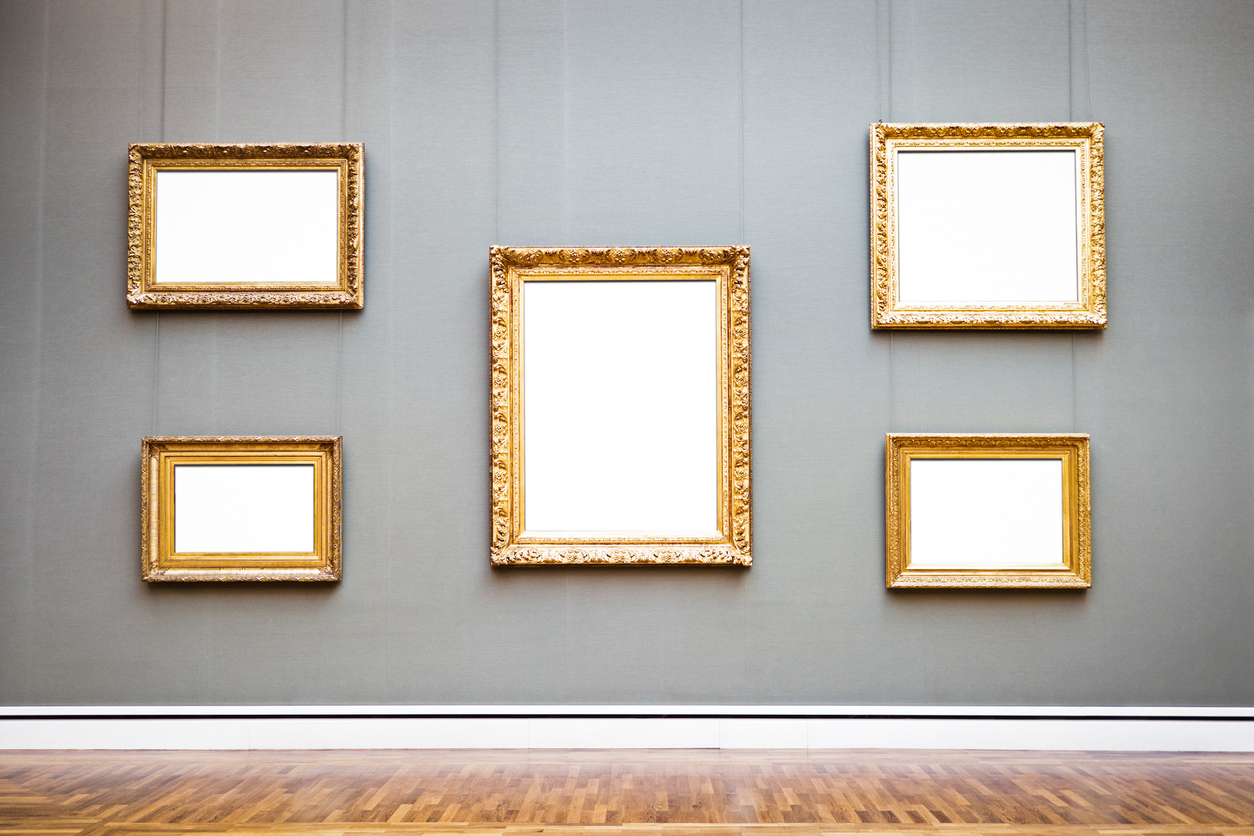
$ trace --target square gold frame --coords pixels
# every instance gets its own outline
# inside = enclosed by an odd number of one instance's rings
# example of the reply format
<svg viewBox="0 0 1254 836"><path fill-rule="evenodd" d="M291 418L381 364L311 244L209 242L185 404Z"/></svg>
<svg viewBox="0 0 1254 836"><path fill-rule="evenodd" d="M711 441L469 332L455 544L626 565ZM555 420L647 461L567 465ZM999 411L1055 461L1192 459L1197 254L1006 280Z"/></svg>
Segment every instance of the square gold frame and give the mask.
<svg viewBox="0 0 1254 836"><path fill-rule="evenodd" d="M142 569L144 581L337 581L341 579L342 525L342 438L330 436L258 437L144 437L142 444L142 497L141 501ZM174 553L174 466L182 464L218 465L307 464L314 465L314 551L310 553L242 554Z"/></svg>
<svg viewBox="0 0 1254 836"><path fill-rule="evenodd" d="M364 304L363 267L364 149L361 143L285 144L160 144L130 144L128 188L129 197L127 305L134 309L276 309L361 309ZM339 175L339 254L337 284L163 283L155 284L155 247L156 171L161 170L336 170Z"/></svg>
<svg viewBox="0 0 1254 836"><path fill-rule="evenodd" d="M493 565L595 564L625 565L654 564L751 565L750 337L749 249L745 247L697 248L557 248L545 249L493 247L491 253L491 494L492 516L491 561ZM529 278L583 280L626 274L649 280L708 278L716 280L721 315L719 325L718 538L569 537L537 538L523 534L521 307L522 283Z"/></svg>
<svg viewBox="0 0 1254 836"><path fill-rule="evenodd" d="M1091 562L1089 436L1084 434L892 434L886 434L886 587L893 588L1086 588L1091 586ZM974 569L966 566L913 568L910 563L910 461L916 459L1060 459L1063 464L1063 562L1058 565L1038 567L1013 566Z"/></svg>
<svg viewBox="0 0 1254 836"><path fill-rule="evenodd" d="M879 123L870 125L871 263L871 328L1052 329L1100 329L1106 327L1103 143L1103 123L935 123L891 124ZM1078 220L1079 290L1077 302L1039 303L991 303L906 305L900 301L897 232L897 151L906 149L994 150L1001 149L1075 149L1079 156Z"/></svg>

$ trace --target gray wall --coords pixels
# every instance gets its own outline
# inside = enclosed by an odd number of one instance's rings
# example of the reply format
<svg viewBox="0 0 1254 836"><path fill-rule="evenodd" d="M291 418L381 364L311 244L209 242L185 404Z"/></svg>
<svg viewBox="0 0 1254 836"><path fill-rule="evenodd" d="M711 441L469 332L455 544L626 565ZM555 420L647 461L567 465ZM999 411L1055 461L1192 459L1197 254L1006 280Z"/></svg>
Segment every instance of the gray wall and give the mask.
<svg viewBox="0 0 1254 836"><path fill-rule="evenodd" d="M6 704L455 703L1254 704L1254 564L1251 545L1254 246L1254 4L1247 2L945 2L794 0L464 0L460 2L34 2L0 1L0 696ZM751 245L753 254L755 564L749 571L687 568L493 570L488 567L487 255L493 245ZM1103 333L873 333L868 329L867 124L877 120L1100 120L1106 123L1110 327ZM126 143L138 141L336 141L367 144L366 310L352 313L131 313L125 306ZM1088 592L886 592L883 579L883 434L888 431L1083 431L1093 435L1094 587ZM138 452L145 434L343 434L346 457L345 579L337 585L146 585L139 580Z"/></svg>

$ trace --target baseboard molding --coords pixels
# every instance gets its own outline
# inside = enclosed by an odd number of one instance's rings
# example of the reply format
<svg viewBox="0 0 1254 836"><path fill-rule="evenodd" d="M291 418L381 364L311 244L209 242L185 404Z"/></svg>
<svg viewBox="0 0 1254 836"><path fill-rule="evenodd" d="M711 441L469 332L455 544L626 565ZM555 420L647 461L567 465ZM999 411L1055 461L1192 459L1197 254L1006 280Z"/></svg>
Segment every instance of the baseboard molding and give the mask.
<svg viewBox="0 0 1254 836"><path fill-rule="evenodd" d="M665 706L72 706L52 707L0 707L0 749L550 749L687 748L710 749L934 749L1254 752L1254 708L1171 707Z"/></svg>

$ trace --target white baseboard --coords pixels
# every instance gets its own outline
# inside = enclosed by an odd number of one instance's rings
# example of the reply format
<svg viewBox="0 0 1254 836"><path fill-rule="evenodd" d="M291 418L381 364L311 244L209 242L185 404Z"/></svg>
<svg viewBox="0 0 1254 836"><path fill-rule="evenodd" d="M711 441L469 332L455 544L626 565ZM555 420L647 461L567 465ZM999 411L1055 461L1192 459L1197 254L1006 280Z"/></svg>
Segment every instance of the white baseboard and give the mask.
<svg viewBox="0 0 1254 836"><path fill-rule="evenodd" d="M116 707L0 707L0 749L582 749L654 748L741 749L933 749L1254 752L1254 709L1186 707L976 707L590 706L206 706Z"/></svg>

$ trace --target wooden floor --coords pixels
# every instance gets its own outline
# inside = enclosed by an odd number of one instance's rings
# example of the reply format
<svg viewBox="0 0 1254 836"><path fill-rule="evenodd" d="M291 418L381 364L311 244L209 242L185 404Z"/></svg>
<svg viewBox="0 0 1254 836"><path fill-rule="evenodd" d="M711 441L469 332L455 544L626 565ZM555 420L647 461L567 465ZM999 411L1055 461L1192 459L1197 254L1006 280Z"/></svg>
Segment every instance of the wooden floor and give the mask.
<svg viewBox="0 0 1254 836"><path fill-rule="evenodd" d="M233 836L326 836L401 833L591 836L685 834L692 836L834 836L838 834L915 834L919 836L1131 836L1148 833L1157 836L1254 836L1254 755L859 751L530 751L210 752L0 752L0 834L109 836L211 833Z"/></svg>

